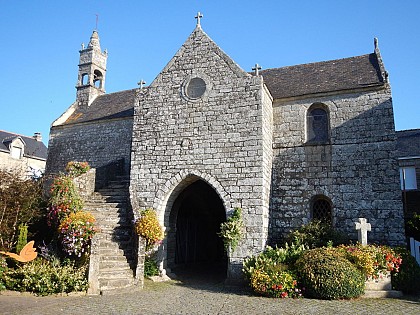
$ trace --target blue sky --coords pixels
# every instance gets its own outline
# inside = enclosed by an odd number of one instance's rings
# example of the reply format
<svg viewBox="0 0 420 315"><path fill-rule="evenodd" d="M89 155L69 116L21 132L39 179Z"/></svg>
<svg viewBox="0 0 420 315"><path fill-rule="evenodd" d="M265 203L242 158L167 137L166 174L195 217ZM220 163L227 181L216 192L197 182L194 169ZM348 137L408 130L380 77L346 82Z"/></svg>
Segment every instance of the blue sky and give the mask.
<svg viewBox="0 0 420 315"><path fill-rule="evenodd" d="M226 53L245 70L249 71L256 62L264 68L270 68L349 57L373 52L373 38L377 37L385 66L388 71L393 95L396 130L420 128L420 35L420 1L366 0L338 1L283 1L277 0L263 1L232 0L194 1L96 1L92 0L76 1L12 1L0 0L0 63L2 72L0 78L0 129L26 135L41 132L47 145L50 124L74 102L80 48L82 42L87 43L95 25L96 13L99 17L98 29L102 49L107 49L109 54L107 67L106 88L107 93L134 88L141 78L150 83L177 51L195 27L195 16L198 10L203 13L202 28Z"/></svg>

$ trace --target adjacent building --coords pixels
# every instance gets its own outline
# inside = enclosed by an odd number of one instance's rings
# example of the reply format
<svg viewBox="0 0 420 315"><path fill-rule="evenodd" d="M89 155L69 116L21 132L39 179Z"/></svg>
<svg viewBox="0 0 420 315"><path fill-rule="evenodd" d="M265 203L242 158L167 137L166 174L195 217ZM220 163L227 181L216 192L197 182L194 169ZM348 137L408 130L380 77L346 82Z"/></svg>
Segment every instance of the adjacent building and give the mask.
<svg viewBox="0 0 420 315"><path fill-rule="evenodd" d="M0 130L0 169L9 171L16 172L23 177L38 177L44 174L47 156L47 148L42 141L42 137L40 133L35 133L34 136L26 136Z"/></svg>

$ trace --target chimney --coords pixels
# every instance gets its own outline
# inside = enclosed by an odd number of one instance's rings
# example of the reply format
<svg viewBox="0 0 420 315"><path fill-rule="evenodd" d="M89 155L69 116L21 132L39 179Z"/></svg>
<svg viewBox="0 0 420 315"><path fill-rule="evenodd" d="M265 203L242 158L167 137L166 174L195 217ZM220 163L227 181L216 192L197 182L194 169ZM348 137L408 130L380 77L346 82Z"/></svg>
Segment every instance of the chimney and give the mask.
<svg viewBox="0 0 420 315"><path fill-rule="evenodd" d="M37 141L42 141L42 136L40 132L35 132L33 138Z"/></svg>

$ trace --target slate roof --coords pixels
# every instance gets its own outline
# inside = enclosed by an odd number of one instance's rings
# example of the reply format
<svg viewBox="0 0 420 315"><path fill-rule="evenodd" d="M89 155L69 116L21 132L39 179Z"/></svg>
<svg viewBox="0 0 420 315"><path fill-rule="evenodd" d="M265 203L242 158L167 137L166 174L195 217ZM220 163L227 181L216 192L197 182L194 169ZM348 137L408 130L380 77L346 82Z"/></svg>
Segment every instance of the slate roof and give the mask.
<svg viewBox="0 0 420 315"><path fill-rule="evenodd" d="M377 55L373 53L360 56L335 60L291 66L279 68L268 69L260 71L269 90L274 99L295 97L330 92L334 92L345 91L367 87L375 87L384 85L384 79L381 74L381 71ZM64 124L84 122L106 119L130 117L134 115L135 89L102 95L96 98L90 106L85 108L77 108L75 112L70 116Z"/></svg>
<svg viewBox="0 0 420 315"><path fill-rule="evenodd" d="M398 156L399 158L404 157L420 157L420 129L413 129L409 130L396 131L397 137L397 144Z"/></svg>
<svg viewBox="0 0 420 315"><path fill-rule="evenodd" d="M5 131L0 130L0 151L10 152L9 147L10 142L16 138L20 137L25 143L24 155L28 157L33 157L41 159L47 159L47 148L42 141L38 141L32 137L25 136Z"/></svg>
<svg viewBox="0 0 420 315"><path fill-rule="evenodd" d="M260 71L268 88L274 99L303 96L305 95L356 89L374 86L380 86L384 84L384 80L381 73L377 55L373 53L365 55L335 60L270 69Z"/></svg>
<svg viewBox="0 0 420 315"><path fill-rule="evenodd" d="M136 89L132 89L98 96L89 107L78 107L74 113L68 118L65 124L76 123L109 119L118 118L133 117L134 113L134 106Z"/></svg>

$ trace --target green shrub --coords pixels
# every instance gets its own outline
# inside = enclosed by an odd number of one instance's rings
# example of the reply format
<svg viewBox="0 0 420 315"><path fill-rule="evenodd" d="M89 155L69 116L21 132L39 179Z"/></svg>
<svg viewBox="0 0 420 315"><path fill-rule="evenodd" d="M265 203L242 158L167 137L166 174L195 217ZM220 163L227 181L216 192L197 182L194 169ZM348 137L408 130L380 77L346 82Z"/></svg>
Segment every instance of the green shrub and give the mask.
<svg viewBox="0 0 420 315"><path fill-rule="evenodd" d="M19 231L18 240L16 247L16 253L18 253L19 255L20 252L27 243L28 243L27 238L28 230L28 226L25 224L20 224L18 228Z"/></svg>
<svg viewBox="0 0 420 315"><path fill-rule="evenodd" d="M243 265L243 271L245 276L247 280L250 280L253 272L258 269L264 269L266 266L283 264L292 266L300 256L306 248L302 245L299 246L294 244L289 246L286 242L285 248L273 248L268 245L263 252L258 255L252 256L245 259Z"/></svg>
<svg viewBox="0 0 420 315"><path fill-rule="evenodd" d="M409 251L403 248L397 248L395 251L401 256L402 260L398 273L392 271L392 284L394 289L408 293L413 293L420 292L420 267L419 265Z"/></svg>
<svg viewBox="0 0 420 315"><path fill-rule="evenodd" d="M2 256L0 256L0 291L5 290L6 288L4 281L4 274L7 270L7 266L6 259Z"/></svg>
<svg viewBox="0 0 420 315"><path fill-rule="evenodd" d="M145 257L144 268L144 277L147 277L158 276L160 272L158 266L156 262L152 257L148 256Z"/></svg>
<svg viewBox="0 0 420 315"><path fill-rule="evenodd" d="M228 218L226 222L222 222L220 226L220 232L217 234L222 238L225 250L227 251L231 250L233 252L236 248L238 246L239 242L242 237L243 229L243 224L241 216L241 208L235 208L232 215Z"/></svg>
<svg viewBox="0 0 420 315"><path fill-rule="evenodd" d="M364 293L365 281L365 276L349 261L338 251L332 248L318 248L304 252L301 258L298 259L295 266L300 280L305 289L304 294L310 297L325 299L353 298L358 297Z"/></svg>
<svg viewBox="0 0 420 315"><path fill-rule="evenodd" d="M25 224L29 226L28 239L34 239L34 232L33 225L38 222L42 221L44 216L45 202L43 198L43 180L22 179L19 173L0 170L0 250L11 251L16 246L18 235L18 225Z"/></svg>
<svg viewBox="0 0 420 315"><path fill-rule="evenodd" d="M7 289L16 291L27 292L32 292L38 295L45 295L57 293L66 293L74 291L86 291L88 287L88 281L86 275L86 265L80 268L75 268L73 263L69 262L62 264L58 261L51 262L40 258L38 258L33 261L23 265L15 269L9 269L3 273L3 278Z"/></svg>
<svg viewBox="0 0 420 315"><path fill-rule="evenodd" d="M302 244L310 248L315 248L334 245L345 244L349 242L347 236L335 230L330 224L317 220L313 220L308 224L303 226L298 229L293 231L287 236L286 241L290 243Z"/></svg>
<svg viewBox="0 0 420 315"><path fill-rule="evenodd" d="M243 271L246 278L249 282L250 287L257 293L271 297L279 297L283 298L288 297L301 297L302 295L295 274L288 264L292 265L305 249L305 246L297 246L293 244L289 247L287 243L285 248L273 248L269 246L261 253L258 255L250 257L244 260L243 267Z"/></svg>

